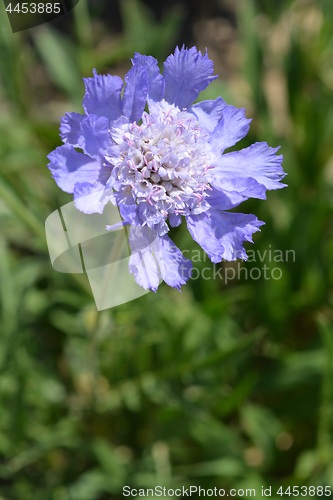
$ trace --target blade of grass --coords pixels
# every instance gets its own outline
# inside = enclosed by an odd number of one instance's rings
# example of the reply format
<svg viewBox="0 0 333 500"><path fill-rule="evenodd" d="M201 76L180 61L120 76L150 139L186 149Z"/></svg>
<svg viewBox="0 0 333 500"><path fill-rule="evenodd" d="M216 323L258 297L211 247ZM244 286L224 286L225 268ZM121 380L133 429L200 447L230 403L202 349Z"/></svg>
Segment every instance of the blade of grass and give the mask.
<svg viewBox="0 0 333 500"><path fill-rule="evenodd" d="M319 330L325 350L326 356L326 362L323 368L323 378L322 385L321 402L319 411L318 434L318 447L319 455L323 463L326 464L331 463L333 458L332 453L332 429L333 407L333 330L324 316L318 316L317 321Z"/></svg>
<svg viewBox="0 0 333 500"><path fill-rule="evenodd" d="M53 82L61 89L66 92L73 102L81 107L82 91L83 83L79 71L77 63L78 58L77 47L68 40L47 25L44 25L40 28L35 28L32 34L37 48Z"/></svg>
<svg viewBox="0 0 333 500"><path fill-rule="evenodd" d="M6 203L9 207L25 224L27 226L36 234L42 247L46 248L46 244L45 231L44 225L33 212L31 212L27 206L19 199L17 195L11 187L6 183L0 174L0 196Z"/></svg>
<svg viewBox="0 0 333 500"><path fill-rule="evenodd" d="M31 229L38 239L38 246L47 251L47 247L44 224L40 220L18 197L12 188L3 180L2 176L0 176L0 196L18 217L21 220ZM71 273L71 277L76 281L85 292L91 294L91 289L87 277L80 274Z"/></svg>

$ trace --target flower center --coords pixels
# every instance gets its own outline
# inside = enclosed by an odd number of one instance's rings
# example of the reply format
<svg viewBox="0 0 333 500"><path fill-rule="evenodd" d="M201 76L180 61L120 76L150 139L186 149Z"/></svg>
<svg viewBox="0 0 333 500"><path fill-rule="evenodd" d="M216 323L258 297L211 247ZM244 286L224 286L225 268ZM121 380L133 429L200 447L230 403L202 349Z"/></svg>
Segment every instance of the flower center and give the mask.
<svg viewBox="0 0 333 500"><path fill-rule="evenodd" d="M150 114L144 113L141 126L134 122L126 125L122 138L120 159L117 163L117 177L122 189L130 190L134 201L150 227L169 217L171 225L177 225L181 222L180 215L196 214L205 211L208 207L204 199L210 187L205 177L208 170L215 167L210 165L211 153L206 134L196 126L196 118L190 113L182 112L175 106L162 101L154 104Z"/></svg>

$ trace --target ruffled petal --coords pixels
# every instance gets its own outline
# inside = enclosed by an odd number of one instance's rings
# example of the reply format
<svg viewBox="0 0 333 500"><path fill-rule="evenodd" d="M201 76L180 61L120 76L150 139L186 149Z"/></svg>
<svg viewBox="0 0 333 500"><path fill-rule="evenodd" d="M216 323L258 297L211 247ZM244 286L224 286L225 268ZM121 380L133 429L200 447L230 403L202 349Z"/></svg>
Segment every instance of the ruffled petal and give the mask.
<svg viewBox="0 0 333 500"><path fill-rule="evenodd" d="M266 189L264 185L260 184L253 178L237 178L233 179L223 178L217 178L211 183L212 187L212 191L210 193L205 199L213 208L224 210L228 210L237 206L244 201L251 197L261 199L266 199Z"/></svg>
<svg viewBox="0 0 333 500"><path fill-rule="evenodd" d="M140 226L131 226L129 237L129 243L131 251L131 255L129 263L129 269L138 284L146 289L150 289L156 291L161 278L170 286L176 288L180 291L180 287L191 277L192 264L190 260L185 258L181 252L167 235L161 236L154 230Z"/></svg>
<svg viewBox="0 0 333 500"><path fill-rule="evenodd" d="M129 261L129 272L134 275L135 281L146 290L150 289L155 292L158 288L160 275L157 263L152 253L152 243L157 237L157 232L145 227L133 226L130 228L129 243L131 251L131 255Z"/></svg>
<svg viewBox="0 0 333 500"><path fill-rule="evenodd" d="M107 189L101 184L97 182L93 183L85 182L78 183L75 184L74 191L74 204L76 208L86 214L98 213L102 214L105 206L109 201L114 201L113 189Z"/></svg>
<svg viewBox="0 0 333 500"><path fill-rule="evenodd" d="M111 135L113 141L117 144L122 144L124 140L123 136L126 129L126 125L128 125L129 121L130 120L126 117L122 115L120 118L112 122L110 126L110 137Z"/></svg>
<svg viewBox="0 0 333 500"><path fill-rule="evenodd" d="M279 182L286 176L281 165L283 160L283 155L275 155L279 148L271 148L264 142L260 143L255 143L249 147L236 152L227 153L221 156L215 168L211 171L211 175L215 178L215 185L218 181L217 178L221 178L220 185L223 178L234 179L245 179L250 177L256 180L259 184L264 185L267 190L284 188L287 185ZM214 186L214 178L212 182Z"/></svg>
<svg viewBox="0 0 333 500"><path fill-rule="evenodd" d="M120 213L121 216L127 224L132 224L136 226L141 226L142 222L139 216L138 209L138 205L135 204L131 205L126 205L122 204L118 206Z"/></svg>
<svg viewBox="0 0 333 500"><path fill-rule="evenodd" d="M148 74L145 66L141 66L138 62L134 65L125 76L126 85L122 102L122 114L128 118L132 122L140 120L145 107L147 97L149 89L149 83Z"/></svg>
<svg viewBox="0 0 333 500"><path fill-rule="evenodd" d="M167 235L163 235L163 236L156 238L152 244L153 251L158 262L162 279L170 286L176 288L180 291L181 285L184 285L191 276L191 271L193 267L192 262L184 257L182 253L174 243Z"/></svg>
<svg viewBox="0 0 333 500"><path fill-rule="evenodd" d="M104 116L110 120L114 120L120 117L122 111L121 108L121 91L123 87L123 82L120 77L109 75L98 75L95 69L93 70L94 76L91 78L83 78L86 90L83 100L83 107L87 115L88 114L93 114L99 116Z"/></svg>
<svg viewBox="0 0 333 500"><path fill-rule="evenodd" d="M81 132L80 127L81 123L85 116L77 113L71 112L73 113L65 113L65 116L61 118L60 134L62 141L76 147L78 146L78 140L80 132Z"/></svg>
<svg viewBox="0 0 333 500"><path fill-rule="evenodd" d="M123 186L123 185L116 191L115 192L115 196L116 204L119 205L123 204L128 205L132 205L135 203L135 199L133 195L132 188L127 185Z"/></svg>
<svg viewBox="0 0 333 500"><path fill-rule="evenodd" d="M239 109L227 104L223 110L222 118L221 119L215 128L209 141L213 148L215 148L222 153L225 149L234 145L241 139L246 136L249 130L249 124L252 119L246 119L245 114L245 109Z"/></svg>
<svg viewBox="0 0 333 500"><path fill-rule="evenodd" d="M160 74L157 60L151 56L147 56L136 53L132 61L134 65L140 65L145 67L148 75L149 87L148 98L154 101L161 101L163 97L165 84L163 76Z"/></svg>
<svg viewBox="0 0 333 500"><path fill-rule="evenodd" d="M178 214L172 213L170 214L169 215L169 222L172 227L177 227L181 224L182 220L180 215Z"/></svg>
<svg viewBox="0 0 333 500"><path fill-rule="evenodd" d="M187 217L187 225L192 238L200 245L210 258L212 262L217 263L224 259L231 261L240 258L246 260L247 256L242 244L244 240L252 242L252 233L258 231L260 226L265 223L260 221L252 214L247 215L210 209L209 211L199 215Z"/></svg>
<svg viewBox="0 0 333 500"><path fill-rule="evenodd" d="M111 145L108 131L109 127L109 120L105 117L99 117L95 115L89 115L81 122L81 133L78 139L78 147L82 148L84 152L93 158L104 157L107 150Z"/></svg>
<svg viewBox="0 0 333 500"><path fill-rule="evenodd" d="M57 148L47 156L51 163L48 166L58 186L64 191L69 193L73 193L75 184L78 182L86 182L93 183L98 182L105 185L109 178L111 170L107 167L104 166L101 160L95 160L83 154L76 152L74 148L67 144L66 144Z"/></svg>
<svg viewBox="0 0 333 500"><path fill-rule="evenodd" d="M180 49L176 46L175 53L169 56L164 63L165 92L164 97L170 104L174 104L181 109L188 108L198 96L200 92L206 88L212 80L218 77L213 75L213 63L209 58L207 54L207 49L204 56L194 47L186 50L184 46Z"/></svg>
<svg viewBox="0 0 333 500"><path fill-rule="evenodd" d="M145 290L149 289L156 292L159 285L159 273L157 263L151 252L149 248L146 250L132 254L129 259L129 273L134 274L134 278L138 285L142 286Z"/></svg>
<svg viewBox="0 0 333 500"><path fill-rule="evenodd" d="M219 96L216 100L208 100L197 103L190 107L188 111L194 114L198 120L199 127L204 129L211 133L213 132L218 123L222 117L224 108L227 106L224 100Z"/></svg>

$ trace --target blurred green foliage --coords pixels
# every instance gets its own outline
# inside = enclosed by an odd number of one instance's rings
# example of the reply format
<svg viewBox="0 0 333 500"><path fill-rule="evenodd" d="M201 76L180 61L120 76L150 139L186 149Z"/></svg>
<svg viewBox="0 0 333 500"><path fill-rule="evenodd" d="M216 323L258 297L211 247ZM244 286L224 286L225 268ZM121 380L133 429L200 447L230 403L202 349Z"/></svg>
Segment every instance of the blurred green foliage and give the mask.
<svg viewBox="0 0 333 500"><path fill-rule="evenodd" d="M52 269L46 247L44 222L48 215L72 198L59 190L48 172L46 155L60 144L58 130L60 117L66 111L79 111L84 90L81 76L90 76L93 68L123 75L135 50L154 55L161 63L173 49L185 16L183 9L170 8L158 23L148 8L137 0L120 1L123 33L108 33L101 19L91 18L85 0L81 0L73 12L71 37L51 24L12 35L2 3L0 9L0 371L0 500L98 500L122 498L122 486L142 487L196 485L207 488L256 488L258 497L262 486L276 488L297 485L333 485L332 417L333 413L333 264L332 208L333 164L333 8L329 0L244 0L236 3L237 37L233 76L229 80L213 82L199 99L223 97L236 106L245 105L253 120L249 136L236 148L265 140L272 146L281 145L289 188L268 194L268 201L248 200L241 211L255 213L266 224L247 248L259 252L264 261L246 262L245 269L281 267L282 279L202 279L191 280L180 293L164 284L156 292L110 310L97 312L86 276L59 274ZM176 228L174 238L181 249L199 250L184 228ZM295 250L295 257L278 263L270 261L268 250ZM200 270L214 266L203 257L194 265Z"/></svg>

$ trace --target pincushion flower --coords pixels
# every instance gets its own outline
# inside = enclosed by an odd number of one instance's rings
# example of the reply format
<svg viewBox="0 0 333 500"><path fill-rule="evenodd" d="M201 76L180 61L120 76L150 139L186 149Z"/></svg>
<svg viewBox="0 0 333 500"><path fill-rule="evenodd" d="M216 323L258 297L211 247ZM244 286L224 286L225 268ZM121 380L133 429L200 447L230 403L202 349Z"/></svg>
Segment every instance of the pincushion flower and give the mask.
<svg viewBox="0 0 333 500"><path fill-rule="evenodd" d="M266 191L285 187L280 181L286 176L281 166L283 155L276 155L278 148L271 148L264 142L254 144L237 152L224 152L248 133L250 120L245 117L245 110L226 104L222 97L193 104L199 94L218 76L213 76L213 62L194 47L177 49L166 59L162 77L155 58L135 53L131 68L125 77L126 86L122 97L123 82L118 76L94 74L92 78L84 79L86 91L83 100L84 114L68 113L61 120L60 134L64 143L49 155L49 167L58 186L66 192L73 193L75 206L84 213L101 213L109 200L118 207L123 220L122 225L130 225L129 242L131 250L129 269L138 284L156 291L160 279L178 290L190 278L192 266L168 236L169 228L179 226L184 218L191 236L205 251L213 263L247 257L243 245L244 240L252 242L252 235L263 223L253 215L228 211L250 197L266 199Z"/></svg>

